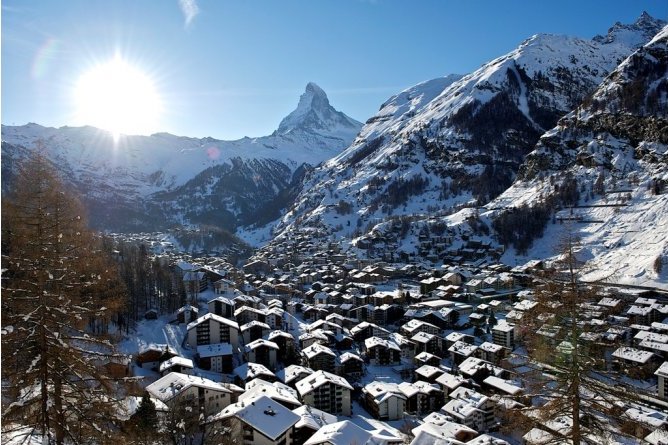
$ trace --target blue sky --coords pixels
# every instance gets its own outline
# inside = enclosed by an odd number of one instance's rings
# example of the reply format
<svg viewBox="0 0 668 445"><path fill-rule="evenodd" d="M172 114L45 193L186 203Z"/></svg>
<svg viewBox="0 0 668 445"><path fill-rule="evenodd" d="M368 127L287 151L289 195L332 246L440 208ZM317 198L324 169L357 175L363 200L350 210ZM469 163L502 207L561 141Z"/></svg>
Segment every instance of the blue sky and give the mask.
<svg viewBox="0 0 668 445"><path fill-rule="evenodd" d="M158 130L180 135L229 139L270 134L293 108L309 80L323 87L335 107L362 122L371 117L388 97L421 81L453 73L468 73L490 60L514 49L524 39L539 32L574 35L588 38L604 33L617 21L630 24L645 10L655 17L668 18L667 0L561 0L557 1L431 0L105 0L21 1L2 0L2 124L17 125L33 122L49 126L75 125L72 95L77 79L91 67L119 55L152 79L163 104Z"/></svg>

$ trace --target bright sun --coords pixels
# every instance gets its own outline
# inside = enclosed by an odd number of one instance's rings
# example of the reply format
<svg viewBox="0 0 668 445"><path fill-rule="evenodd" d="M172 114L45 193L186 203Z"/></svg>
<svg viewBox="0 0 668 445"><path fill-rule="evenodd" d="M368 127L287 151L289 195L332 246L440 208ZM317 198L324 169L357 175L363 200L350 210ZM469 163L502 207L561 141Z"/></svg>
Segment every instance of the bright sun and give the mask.
<svg viewBox="0 0 668 445"><path fill-rule="evenodd" d="M82 123L104 129L111 132L117 141L120 134L148 134L157 130L158 120L161 110L161 101L154 87L153 81L145 74L125 61L117 55L115 58L105 63L95 66L80 77L75 87L75 96L77 120Z"/></svg>

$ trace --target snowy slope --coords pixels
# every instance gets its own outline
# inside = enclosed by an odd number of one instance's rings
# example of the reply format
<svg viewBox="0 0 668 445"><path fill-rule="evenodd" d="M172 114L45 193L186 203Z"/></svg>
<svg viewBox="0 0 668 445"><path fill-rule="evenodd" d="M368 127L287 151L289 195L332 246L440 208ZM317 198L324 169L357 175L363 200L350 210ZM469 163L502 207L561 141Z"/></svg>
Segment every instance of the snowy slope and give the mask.
<svg viewBox="0 0 668 445"><path fill-rule="evenodd" d="M210 187L225 175L233 175L237 183L255 184L260 180L263 184L255 190L239 190L244 199L256 199L261 204L281 193L304 164L313 166L336 155L351 142L362 125L333 108L323 90L310 82L300 100L297 109L286 118L272 135L231 141L223 141L210 138L199 139L160 133L149 136L124 136L116 143L109 133L90 127L48 128L33 124L16 127L2 125L3 160L13 161L24 156L31 150L37 150L47 155L68 179L72 181L93 205L112 201L126 203L126 207L136 207L132 218L141 218L140 214L148 205L155 213L162 206L171 212L183 210L175 201L188 199L194 207L186 211L197 214L199 206L210 207L210 203L200 205L188 184L208 168L207 179ZM191 218L180 212L172 218L173 222L188 223ZM242 212L236 204L232 204L234 216ZM97 219L100 226L108 215ZM7 182L3 180L3 190L7 190ZM138 229L142 227L142 221L137 221ZM256 197L252 194L259 191L261 195Z"/></svg>
<svg viewBox="0 0 668 445"><path fill-rule="evenodd" d="M540 136L591 93L605 77L642 42L648 41L662 26L662 22L643 15L634 25L614 25L607 35L590 40L554 35L536 35L521 43L517 49L488 63L467 76L451 76L422 83L389 99L375 116L368 120L351 146L310 174L297 201L277 227L279 237L304 227L316 227L354 240L380 222L408 216L413 220L452 213L462 206L489 202L511 185L524 158L534 147Z"/></svg>
<svg viewBox="0 0 668 445"><path fill-rule="evenodd" d="M576 207L556 211L554 223L548 223L544 234L520 259L549 257L555 255L555 243L566 231L574 232L581 238L582 246L581 254L591 269L586 278L594 280L603 279L618 283L668 288L668 267L657 273L655 263L659 256L664 264L668 264L668 110L668 27L665 27L646 45L626 59L599 87L589 100L563 118L555 128L545 134L522 167L519 180L487 207L496 209L538 205L539 201L555 195L555 186L569 176L576 181L579 196ZM515 262L516 252L513 248L504 255L507 262ZM487 218L497 217L498 209L484 213Z"/></svg>

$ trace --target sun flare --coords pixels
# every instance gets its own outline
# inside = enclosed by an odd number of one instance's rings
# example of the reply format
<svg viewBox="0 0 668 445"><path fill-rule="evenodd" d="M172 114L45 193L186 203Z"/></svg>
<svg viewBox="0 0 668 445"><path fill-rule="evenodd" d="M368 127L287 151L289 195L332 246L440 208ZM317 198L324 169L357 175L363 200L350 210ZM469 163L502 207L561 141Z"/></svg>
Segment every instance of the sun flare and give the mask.
<svg viewBox="0 0 668 445"><path fill-rule="evenodd" d="M77 120L83 124L90 125L110 131L117 141L120 134L148 134L157 130L158 120L161 110L161 102L155 88L153 80L147 75L118 56L105 63L98 65L81 75L74 89Z"/></svg>

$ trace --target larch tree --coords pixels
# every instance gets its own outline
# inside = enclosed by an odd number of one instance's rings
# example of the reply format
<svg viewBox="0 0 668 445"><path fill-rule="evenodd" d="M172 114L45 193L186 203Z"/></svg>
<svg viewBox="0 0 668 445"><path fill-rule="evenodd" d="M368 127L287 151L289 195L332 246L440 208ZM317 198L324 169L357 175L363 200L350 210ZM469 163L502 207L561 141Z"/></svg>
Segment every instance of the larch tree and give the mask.
<svg viewBox="0 0 668 445"><path fill-rule="evenodd" d="M9 196L3 197L2 228L2 377L3 381L2 434L11 434L11 428L30 429L47 444L88 443L117 430L115 418L118 412L118 402L124 395L126 376L113 369L123 369L126 358L116 353L109 339L97 334L99 320L107 320L120 310L121 295L124 291L113 263L103 255L100 242L86 226L81 205L65 187L47 160L38 155L26 161L21 165Z"/></svg>
<svg viewBox="0 0 668 445"><path fill-rule="evenodd" d="M577 238L569 231L559 246L561 253L552 271L541 277L535 291L536 308L522 318L521 327L525 334L526 354L514 352L513 356L522 366L534 368L533 376L525 379L526 391L521 397L525 400L531 400L532 404L511 410L507 427L511 430L531 430L540 437L532 437L543 445L569 443L575 445L609 443L613 437L622 435L627 419L624 408L635 399L624 386L620 386L621 375L613 371L606 361L602 339L604 323L596 323L595 303L601 298L596 286L582 282L581 277L585 272L584 264L578 257L579 244Z"/></svg>

